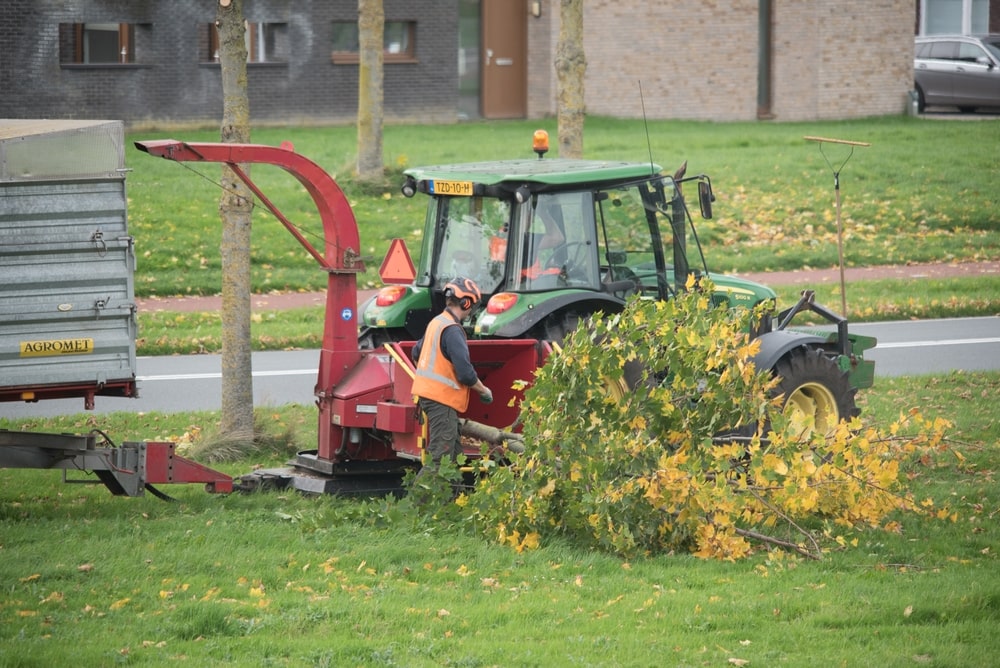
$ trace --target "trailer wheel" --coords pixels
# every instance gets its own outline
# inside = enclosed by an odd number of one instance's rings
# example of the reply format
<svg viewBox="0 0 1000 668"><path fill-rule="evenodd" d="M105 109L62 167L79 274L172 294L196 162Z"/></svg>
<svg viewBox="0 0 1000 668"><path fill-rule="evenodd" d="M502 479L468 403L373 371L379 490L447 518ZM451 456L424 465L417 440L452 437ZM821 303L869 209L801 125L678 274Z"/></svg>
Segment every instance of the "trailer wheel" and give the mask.
<svg viewBox="0 0 1000 668"><path fill-rule="evenodd" d="M773 373L781 379L775 391L776 395L784 395L783 411L804 438L815 432L827 435L832 434L841 419L849 419L860 414L855 402L856 389L850 385L847 372L840 369L835 361L816 348L800 347L789 352L774 365Z"/></svg>

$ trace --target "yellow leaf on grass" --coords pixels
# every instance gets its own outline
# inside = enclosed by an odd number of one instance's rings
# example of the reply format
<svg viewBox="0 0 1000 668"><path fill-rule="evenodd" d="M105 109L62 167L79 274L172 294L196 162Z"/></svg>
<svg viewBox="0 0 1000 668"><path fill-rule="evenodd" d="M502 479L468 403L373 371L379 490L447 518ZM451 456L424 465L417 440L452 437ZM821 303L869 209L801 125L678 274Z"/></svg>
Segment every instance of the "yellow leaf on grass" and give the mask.
<svg viewBox="0 0 1000 668"><path fill-rule="evenodd" d="M530 549L537 549L539 546L540 535L536 532L529 532L525 537L522 543L523 548Z"/></svg>
<svg viewBox="0 0 1000 668"><path fill-rule="evenodd" d="M111 604L110 609L113 610L118 610L123 608L130 602L130 598L124 598L118 600Z"/></svg>

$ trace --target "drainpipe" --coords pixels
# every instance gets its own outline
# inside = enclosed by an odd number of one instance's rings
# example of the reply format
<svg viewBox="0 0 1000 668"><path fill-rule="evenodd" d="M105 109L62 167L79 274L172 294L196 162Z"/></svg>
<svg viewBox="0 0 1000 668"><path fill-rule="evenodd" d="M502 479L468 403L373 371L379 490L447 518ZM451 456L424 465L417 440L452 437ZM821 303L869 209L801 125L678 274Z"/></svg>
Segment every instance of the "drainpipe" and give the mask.
<svg viewBox="0 0 1000 668"><path fill-rule="evenodd" d="M758 19L758 73L757 116L758 120L768 120L774 118L772 111L772 77L771 79L773 52L772 29L772 0L759 0Z"/></svg>

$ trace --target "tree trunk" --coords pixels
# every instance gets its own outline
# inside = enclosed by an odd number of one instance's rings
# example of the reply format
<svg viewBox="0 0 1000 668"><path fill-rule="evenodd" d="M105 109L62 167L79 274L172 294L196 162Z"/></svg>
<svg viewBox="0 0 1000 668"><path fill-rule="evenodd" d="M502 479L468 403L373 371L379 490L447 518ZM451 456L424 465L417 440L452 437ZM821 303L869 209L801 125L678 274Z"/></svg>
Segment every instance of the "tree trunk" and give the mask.
<svg viewBox="0 0 1000 668"><path fill-rule="evenodd" d="M383 57L384 13L382 0L359 0L359 81L357 125L358 151L357 172L360 180L372 182L381 180L384 176L383 165Z"/></svg>
<svg viewBox="0 0 1000 668"><path fill-rule="evenodd" d="M228 440L253 439L254 430L250 324L251 320L250 257L252 195L248 188L227 166L223 166L221 180L223 191L219 206L222 228L221 257L222 279L222 374L221 433ZM250 143L250 123L247 87L247 57L243 0L219 0L216 25L218 30L223 100L223 115L221 127L221 141L228 143ZM242 169L248 173L249 165L242 165Z"/></svg>
<svg viewBox="0 0 1000 668"><path fill-rule="evenodd" d="M555 66L557 77L557 111L559 158L581 158L583 153L583 136L585 113L584 81L586 69L586 60L583 47L583 0L560 0L560 21Z"/></svg>

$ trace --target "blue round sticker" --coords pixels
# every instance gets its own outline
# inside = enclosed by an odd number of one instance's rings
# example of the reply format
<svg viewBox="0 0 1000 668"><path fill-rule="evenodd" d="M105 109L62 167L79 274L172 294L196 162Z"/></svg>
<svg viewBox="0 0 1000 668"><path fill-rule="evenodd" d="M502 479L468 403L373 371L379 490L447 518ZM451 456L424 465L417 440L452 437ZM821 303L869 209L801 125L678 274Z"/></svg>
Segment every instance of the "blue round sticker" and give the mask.
<svg viewBox="0 0 1000 668"><path fill-rule="evenodd" d="M341 313L342 320L349 321L353 319L353 310L350 308L344 308Z"/></svg>

